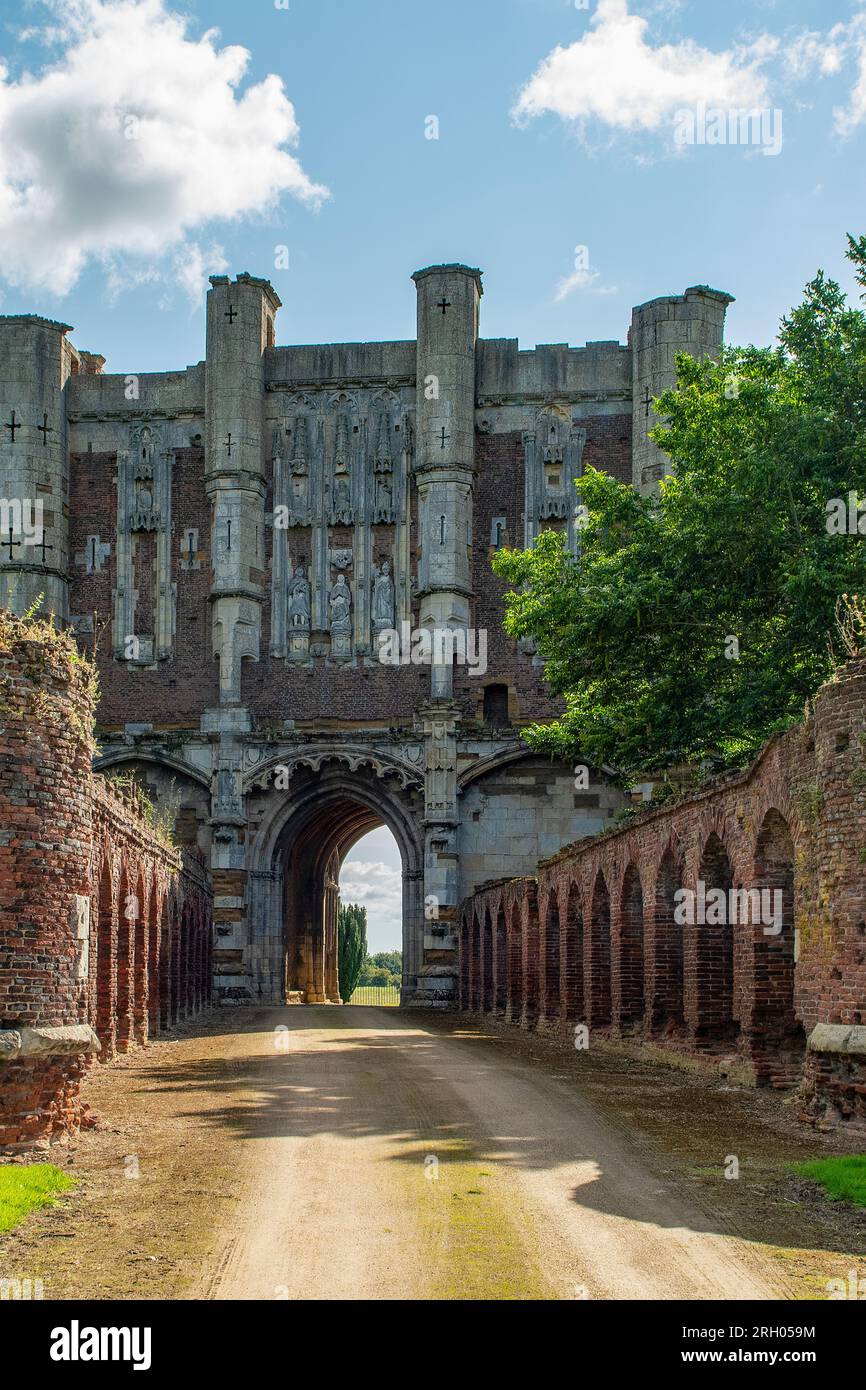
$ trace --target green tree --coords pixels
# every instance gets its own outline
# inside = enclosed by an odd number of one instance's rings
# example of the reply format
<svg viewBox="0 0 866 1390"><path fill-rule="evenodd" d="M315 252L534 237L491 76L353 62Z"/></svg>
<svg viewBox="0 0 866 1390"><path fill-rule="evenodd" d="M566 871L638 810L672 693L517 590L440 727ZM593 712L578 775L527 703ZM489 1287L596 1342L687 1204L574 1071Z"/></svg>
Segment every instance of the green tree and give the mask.
<svg viewBox="0 0 866 1390"><path fill-rule="evenodd" d="M535 637L552 691L564 698L565 712L558 721L526 731L529 743L540 750L614 768L625 781L684 762L712 768L745 762L770 734L802 717L804 703L850 651L851 613L863 612L852 596L866 594L863 534L833 531L840 504L866 495L866 311L849 305L840 286L820 272L807 287L804 302L783 320L777 348L725 349L719 363L679 356L677 388L660 396L654 440L670 455L674 471L655 498L642 498L633 489L590 467L578 483L581 523L579 557L568 555L561 532L543 531L531 552L501 552L493 566L513 587L506 597L506 629L513 637ZM847 240L860 288L866 291L866 237ZM848 636L840 640L840 608Z"/></svg>
<svg viewBox="0 0 866 1390"><path fill-rule="evenodd" d="M344 1003L348 1003L358 983L367 953L367 916L365 907L358 905L340 903L338 911L338 972L341 995Z"/></svg>
<svg viewBox="0 0 866 1390"><path fill-rule="evenodd" d="M367 986L378 986L391 987L400 990L402 982L402 952L392 951L388 952L378 952L366 958L359 979L359 984Z"/></svg>

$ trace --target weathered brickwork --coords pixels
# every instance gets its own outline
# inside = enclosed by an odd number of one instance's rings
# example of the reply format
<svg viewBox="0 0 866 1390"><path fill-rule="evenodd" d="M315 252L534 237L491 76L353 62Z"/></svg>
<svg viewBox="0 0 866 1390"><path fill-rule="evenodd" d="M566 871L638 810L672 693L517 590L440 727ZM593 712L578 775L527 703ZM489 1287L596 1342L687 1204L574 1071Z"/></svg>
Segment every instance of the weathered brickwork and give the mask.
<svg viewBox="0 0 866 1390"><path fill-rule="evenodd" d="M524 1027L568 1033L582 1023L593 1033L649 1039L665 1046L729 1058L734 1054L759 1084L786 1085L803 1078L803 1116L816 1124L866 1121L866 793L866 660L844 666L819 694L807 722L770 741L750 769L543 860L533 875L483 887L463 903L460 927L460 1008L494 1013ZM701 882L705 893L723 889L728 906L723 922L698 908ZM739 890L768 890L767 897L746 908ZM683 888L695 894L694 920L684 920L689 900L675 896Z"/></svg>
<svg viewBox="0 0 866 1390"><path fill-rule="evenodd" d="M166 847L142 817L140 803L131 791L114 788L91 769L90 733L94 704L85 666L74 658L74 646L58 635L46 642L6 615L0 645L0 827L0 1146L30 1146L76 1130L83 1120L78 1083L96 1054L104 1061L145 1042L162 1028L201 1009L211 996L211 894L202 858Z"/></svg>

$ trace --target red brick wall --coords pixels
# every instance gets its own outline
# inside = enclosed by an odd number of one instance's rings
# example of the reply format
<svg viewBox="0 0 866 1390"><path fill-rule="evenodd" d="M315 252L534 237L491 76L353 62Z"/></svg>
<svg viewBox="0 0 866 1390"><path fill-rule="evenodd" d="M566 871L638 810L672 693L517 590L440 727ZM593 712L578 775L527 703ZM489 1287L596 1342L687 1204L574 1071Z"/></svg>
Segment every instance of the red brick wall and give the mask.
<svg viewBox="0 0 866 1390"><path fill-rule="evenodd" d="M170 1023L202 1006L210 994L212 900L203 861L165 848L145 822L132 795L120 793L91 771L90 733L95 699L71 640L30 628L4 613L0 635L0 827L0 1031L90 1024L100 1038L103 1060L146 1040L161 1018ZM0 1145L27 1145L76 1128L81 1118L78 1087L87 1062L82 1054L0 1062ZM160 999L160 922L173 926L172 949L183 957L176 987ZM90 901L89 970L80 978L75 899Z"/></svg>
<svg viewBox="0 0 866 1390"><path fill-rule="evenodd" d="M866 1015L866 659L846 665L818 695L808 722L770 741L751 768L663 808L641 814L621 828L570 847L539 866L537 876L487 887L465 901L461 912L461 1006L491 1009L516 1022L570 1032L576 1021L613 1034L643 1036L662 1044L722 1056L737 1054L759 1083L786 1084L802 1075L805 1037L819 1023L859 1026ZM709 888L759 889L782 894L778 933L762 921L676 923L673 892L682 887L697 893L699 880ZM480 938L502 915L507 930L487 976L497 984L478 996ZM839 1064L825 1061L813 1065L815 1075L839 1072Z"/></svg>

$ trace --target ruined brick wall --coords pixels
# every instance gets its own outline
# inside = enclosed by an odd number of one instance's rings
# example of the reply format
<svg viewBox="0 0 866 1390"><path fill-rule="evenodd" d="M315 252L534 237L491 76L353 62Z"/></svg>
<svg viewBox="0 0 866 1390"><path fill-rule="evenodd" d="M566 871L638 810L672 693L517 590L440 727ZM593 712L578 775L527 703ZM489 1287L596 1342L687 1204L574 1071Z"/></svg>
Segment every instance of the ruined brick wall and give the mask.
<svg viewBox="0 0 866 1390"><path fill-rule="evenodd" d="M460 1005L495 1012L523 1026L570 1032L575 1025L728 1058L734 1055L759 1083L785 1085L806 1074L806 1115L820 1122L834 1116L866 1120L864 1058L860 1055L866 994L866 660L845 666L819 693L807 722L770 741L750 769L633 820L617 830L581 842L540 863L536 875L483 888L463 903L460 939ZM690 890L697 906L702 891L721 890L728 916L697 908L693 921L683 921L682 889ZM767 893L746 905L743 889ZM772 908L767 919L758 912L761 901Z"/></svg>
<svg viewBox="0 0 866 1390"><path fill-rule="evenodd" d="M91 771L91 728L96 697L88 666L79 660L70 638L4 615L0 619L0 1100L0 1146L25 1146L76 1130L81 1121L80 1080L99 1043L104 1060L141 1042L160 1027L201 1007L209 998L212 901L203 862L166 847L143 818L138 800L111 787Z"/></svg>

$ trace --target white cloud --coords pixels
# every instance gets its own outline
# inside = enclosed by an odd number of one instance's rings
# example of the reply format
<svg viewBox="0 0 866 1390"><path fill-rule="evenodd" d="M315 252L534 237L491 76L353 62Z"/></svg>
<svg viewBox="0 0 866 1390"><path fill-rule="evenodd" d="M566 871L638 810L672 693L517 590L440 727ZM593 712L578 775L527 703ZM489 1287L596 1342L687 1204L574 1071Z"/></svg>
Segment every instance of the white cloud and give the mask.
<svg viewBox="0 0 866 1390"><path fill-rule="evenodd" d="M678 109L702 103L725 108L768 106L767 79L761 68L777 51L778 40L765 34L750 44L714 53L689 39L653 47L647 38L649 20L629 12L628 0L599 0L589 29L582 39L566 47L558 46L542 62L522 90L511 115L518 124L548 111L578 123L595 119L619 132L654 131L670 122Z"/></svg>
<svg viewBox="0 0 866 1390"><path fill-rule="evenodd" d="M400 922L402 918L402 878L400 870L379 862L346 859L343 865L340 876L340 896L343 903L357 903L367 907L369 916L379 922Z"/></svg>
<svg viewBox="0 0 866 1390"><path fill-rule="evenodd" d="M847 136L866 120L866 15L862 14L856 17L848 27L849 46L854 55L857 71L857 76L849 97L848 106L835 108L834 113L836 131L843 136Z"/></svg>
<svg viewBox="0 0 866 1390"><path fill-rule="evenodd" d="M212 30L195 40L187 37L187 21L165 8L164 0L44 0L53 22L40 31L44 42L60 46L60 56L37 72L12 79L8 66L0 66L0 271L11 284L65 294L93 259L106 265L114 288L152 274L199 297L206 274L226 267L220 246L194 237L207 224L271 211L286 192L315 208L329 193L310 179L292 151L300 134L293 106L276 74L241 89L250 54L239 46L218 47L218 33Z"/></svg>
<svg viewBox="0 0 866 1390"><path fill-rule="evenodd" d="M581 39L565 47L557 46L541 63L521 91L511 116L518 125L549 111L574 124L584 137L589 122L596 121L615 133L654 132L671 125L678 110L704 108L764 110L771 107L768 69L775 64L777 77L788 84L814 77L846 80L846 69L856 69L846 104L834 108L834 132L845 137L866 121L866 11L862 6L850 21L837 23L825 32L808 30L781 36L764 33L750 42L714 52L687 38L675 43L653 45L649 39L650 19L630 13L628 0L599 0L588 31ZM660 0L651 13L668 13L676 5Z"/></svg>
<svg viewBox="0 0 866 1390"><path fill-rule="evenodd" d="M576 290L589 288L598 280L600 272L592 267L586 268L577 268L568 275L559 281L556 288L555 297L556 302L560 302Z"/></svg>

